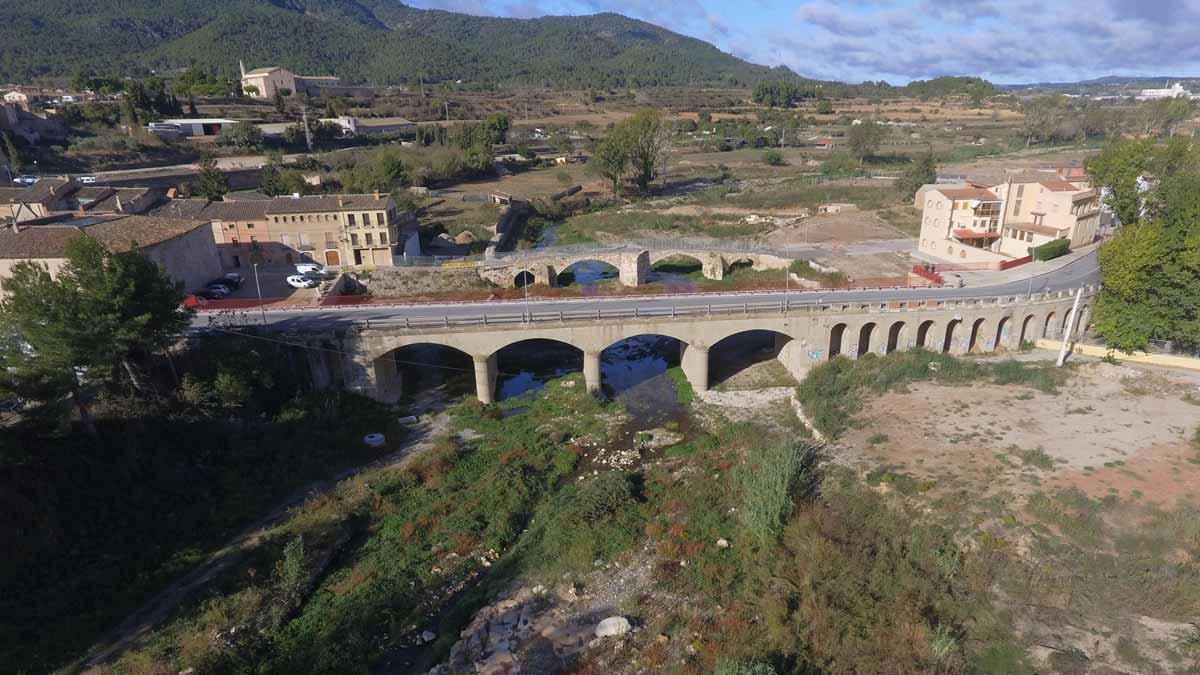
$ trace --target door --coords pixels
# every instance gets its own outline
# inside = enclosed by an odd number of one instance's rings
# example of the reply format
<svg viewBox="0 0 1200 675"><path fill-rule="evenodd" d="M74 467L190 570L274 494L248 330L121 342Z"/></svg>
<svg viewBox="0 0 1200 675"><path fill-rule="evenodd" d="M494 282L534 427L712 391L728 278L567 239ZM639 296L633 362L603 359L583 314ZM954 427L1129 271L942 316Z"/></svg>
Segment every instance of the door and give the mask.
<svg viewBox="0 0 1200 675"><path fill-rule="evenodd" d="M326 263L327 266L340 266L340 257L338 251L334 250L325 251Z"/></svg>
<svg viewBox="0 0 1200 675"><path fill-rule="evenodd" d="M362 251L357 248L354 252L354 264L360 266L362 265Z"/></svg>
<svg viewBox="0 0 1200 675"><path fill-rule="evenodd" d="M232 255L233 263L233 267L235 268L239 268L241 267L240 258L239 256L235 255L233 257Z"/></svg>

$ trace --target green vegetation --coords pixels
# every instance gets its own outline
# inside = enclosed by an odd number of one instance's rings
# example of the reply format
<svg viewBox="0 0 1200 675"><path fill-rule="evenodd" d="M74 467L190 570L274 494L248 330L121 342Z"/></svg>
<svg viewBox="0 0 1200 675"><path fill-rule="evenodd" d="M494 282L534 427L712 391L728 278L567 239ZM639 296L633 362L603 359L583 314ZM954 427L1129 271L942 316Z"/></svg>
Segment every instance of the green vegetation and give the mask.
<svg viewBox="0 0 1200 675"><path fill-rule="evenodd" d="M847 137L847 144L851 152L861 166L868 155L875 154L889 129L872 119L857 120L850 127Z"/></svg>
<svg viewBox="0 0 1200 675"><path fill-rule="evenodd" d="M896 183L896 188L903 199L911 201L919 188L923 185L936 182L937 176L937 167L934 155L930 152L919 156L906 168Z"/></svg>
<svg viewBox="0 0 1200 675"><path fill-rule="evenodd" d="M631 176L640 191L645 192L650 182L657 174L663 155L669 149L670 130L664 123L659 112L653 109L643 109L629 118L617 123L597 145L588 168L612 184L613 194L620 194L621 180Z"/></svg>
<svg viewBox="0 0 1200 675"><path fill-rule="evenodd" d="M189 79L189 91L227 93L221 83L237 75L239 58L251 65L279 64L304 74L336 74L350 81L382 84L481 81L510 84L615 87L709 84L736 85L779 76L780 71L739 60L704 42L614 14L574 17L552 17L518 21L411 8L399 3L366 3L349 0L294 0L284 3L263 0L203 1L169 5L142 0L125 3L119 10L105 4L83 7L61 0L32 4L6 0L0 3L0 43L9 48L0 64L0 81L26 81L35 76L70 75L77 72L132 73L198 66L206 72L214 71L212 82Z"/></svg>
<svg viewBox="0 0 1200 675"><path fill-rule="evenodd" d="M781 166L785 163L784 158L781 152L775 149L769 149L763 153L763 162L770 166Z"/></svg>
<svg viewBox="0 0 1200 675"><path fill-rule="evenodd" d="M1159 147L1148 141L1127 141L1112 145L1086 165L1099 186L1110 188L1109 203L1121 217L1124 226L1102 246L1099 255L1103 285L1094 315L1094 326L1112 347L1128 352L1145 348L1151 339L1170 340L1184 346L1200 345L1200 267L1194 263L1200 253L1200 154L1189 140L1173 139ZM1142 175L1153 180L1152 188L1143 195L1137 184Z"/></svg>
<svg viewBox="0 0 1200 675"><path fill-rule="evenodd" d="M1036 261L1048 261L1066 255L1070 249L1070 240L1066 239L1057 239L1032 248L1031 251L1032 259Z"/></svg>
<svg viewBox="0 0 1200 675"><path fill-rule="evenodd" d="M1047 393L1055 393L1059 384L1066 376L1063 371L1046 364L1034 364L1010 360L993 363L981 363L961 360L948 355L918 349L894 353L881 357L870 355L854 360L839 356L813 369L801 384L798 391L801 403L816 428L828 436L836 438L856 423L856 416L863 407L865 396L871 393L880 393L918 381L933 381L940 384L961 385L982 381L997 384L1022 384Z"/></svg>
<svg viewBox="0 0 1200 675"><path fill-rule="evenodd" d="M843 272L837 271L820 271L813 267L809 260L794 260L789 267L789 271L804 279L821 282L831 285L845 284L847 277Z"/></svg>

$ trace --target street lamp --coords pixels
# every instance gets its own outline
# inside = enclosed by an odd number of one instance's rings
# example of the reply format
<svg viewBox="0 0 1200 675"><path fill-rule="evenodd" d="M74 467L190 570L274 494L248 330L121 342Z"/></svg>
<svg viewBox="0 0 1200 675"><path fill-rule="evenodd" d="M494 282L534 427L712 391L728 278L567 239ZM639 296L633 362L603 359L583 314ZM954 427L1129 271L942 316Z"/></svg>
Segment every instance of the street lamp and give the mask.
<svg viewBox="0 0 1200 675"><path fill-rule="evenodd" d="M255 262L252 264L253 268L260 311L263 326L267 324L266 317L258 271L259 263Z"/></svg>
<svg viewBox="0 0 1200 675"><path fill-rule="evenodd" d="M524 273L528 276L523 276L524 282L523 286L524 294L525 311L529 316L529 322L532 323L532 313L529 304L529 295L528 291L530 283L530 274Z"/></svg>

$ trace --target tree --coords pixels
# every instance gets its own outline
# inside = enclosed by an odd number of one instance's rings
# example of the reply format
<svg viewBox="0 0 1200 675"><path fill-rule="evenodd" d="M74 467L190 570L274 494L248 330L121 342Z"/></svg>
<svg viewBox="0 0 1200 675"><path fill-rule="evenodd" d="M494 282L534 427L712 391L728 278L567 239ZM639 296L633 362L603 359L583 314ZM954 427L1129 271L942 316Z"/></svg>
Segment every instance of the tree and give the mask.
<svg viewBox="0 0 1200 675"><path fill-rule="evenodd" d="M763 162L772 166L780 166L784 164L784 159L782 154L779 150L773 149L769 149L763 153Z"/></svg>
<svg viewBox="0 0 1200 675"><path fill-rule="evenodd" d="M199 162L200 168L195 187L195 193L202 196L211 201L216 201L229 191L229 184L227 176L218 169L216 161L211 155L203 155Z"/></svg>
<svg viewBox="0 0 1200 675"><path fill-rule="evenodd" d="M620 194L621 181L629 167L629 158L627 145L624 138L623 130L615 128L603 139L597 143L593 151L593 155L588 163L588 170L611 182L613 194Z"/></svg>
<svg viewBox="0 0 1200 675"><path fill-rule="evenodd" d="M826 115L834 113L834 108L831 101L827 99L822 99L817 102L816 111L817 114Z"/></svg>
<svg viewBox="0 0 1200 675"><path fill-rule="evenodd" d="M9 169L12 173L17 174L21 172L23 167L21 157L10 135L4 131L0 131L0 155L6 159Z"/></svg>
<svg viewBox="0 0 1200 675"><path fill-rule="evenodd" d="M865 162L865 157L877 151L886 132L886 128L871 119L865 119L851 125L847 138L848 146L852 153L857 159L860 166Z"/></svg>
<svg viewBox="0 0 1200 675"><path fill-rule="evenodd" d="M919 188L923 185L937 182L937 166L932 152L927 152L919 157L909 166L902 173L896 184L897 189L906 200L912 200Z"/></svg>
<svg viewBox="0 0 1200 675"><path fill-rule="evenodd" d="M1086 160L1084 165L1094 185L1104 189L1106 205L1113 210L1122 224L1131 224L1138 221L1143 215L1147 200L1151 196L1150 187L1152 182L1166 179L1177 175L1200 172L1200 149L1190 140L1174 136L1163 145L1157 145L1152 139L1119 141L1109 144L1097 155Z"/></svg>
<svg viewBox="0 0 1200 675"><path fill-rule="evenodd" d="M263 143L263 133L259 127L249 122L240 121L232 127L224 129L219 133L218 144L226 146L231 146L242 149L259 148Z"/></svg>
<svg viewBox="0 0 1200 675"><path fill-rule="evenodd" d="M618 135L627 145L627 153L634 179L640 190L645 191L650 181L656 176L657 168L669 149L670 133L657 110L651 109L644 109L619 124L625 129Z"/></svg>
<svg viewBox="0 0 1200 675"><path fill-rule="evenodd" d="M240 89L248 96L253 97L257 97L259 93L259 89L254 85L245 85Z"/></svg>
<svg viewBox="0 0 1200 675"><path fill-rule="evenodd" d="M183 289L137 249L112 254L93 238L81 234L67 243L65 261L56 279L43 264L25 260L14 265L10 277L0 282L6 297L0 301L0 325L5 329L0 341L0 385L32 400L51 402L68 395L78 412L84 431L93 436L96 432L90 408L90 388L118 381L122 370L136 390L144 388L134 360L158 352L170 345L190 322L189 310L182 309Z"/></svg>
<svg viewBox="0 0 1200 675"><path fill-rule="evenodd" d="M485 120L484 125L491 130L496 143L497 142L502 143L506 142L508 131L510 127L510 120L508 115L504 113L494 113Z"/></svg>
<svg viewBox="0 0 1200 675"><path fill-rule="evenodd" d="M273 99L276 111L281 114L285 111L286 103L286 99L292 92L288 89L284 88L276 89Z"/></svg>
<svg viewBox="0 0 1200 675"><path fill-rule="evenodd" d="M1036 97L1022 104L1022 112L1024 116L1023 131L1026 138L1026 147L1030 146L1034 141L1047 142L1053 139L1055 132L1062 121L1065 108L1065 97L1052 95Z"/></svg>

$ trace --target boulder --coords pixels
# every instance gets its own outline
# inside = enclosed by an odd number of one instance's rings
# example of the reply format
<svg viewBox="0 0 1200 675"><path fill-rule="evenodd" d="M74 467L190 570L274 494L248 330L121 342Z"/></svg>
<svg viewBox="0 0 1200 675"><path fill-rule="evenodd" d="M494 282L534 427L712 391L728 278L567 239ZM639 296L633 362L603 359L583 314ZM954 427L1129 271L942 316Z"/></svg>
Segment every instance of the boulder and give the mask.
<svg viewBox="0 0 1200 675"><path fill-rule="evenodd" d="M595 629L595 634L598 638L623 635L627 633L631 630L631 624L625 617L619 616L613 616L605 619L600 622Z"/></svg>

